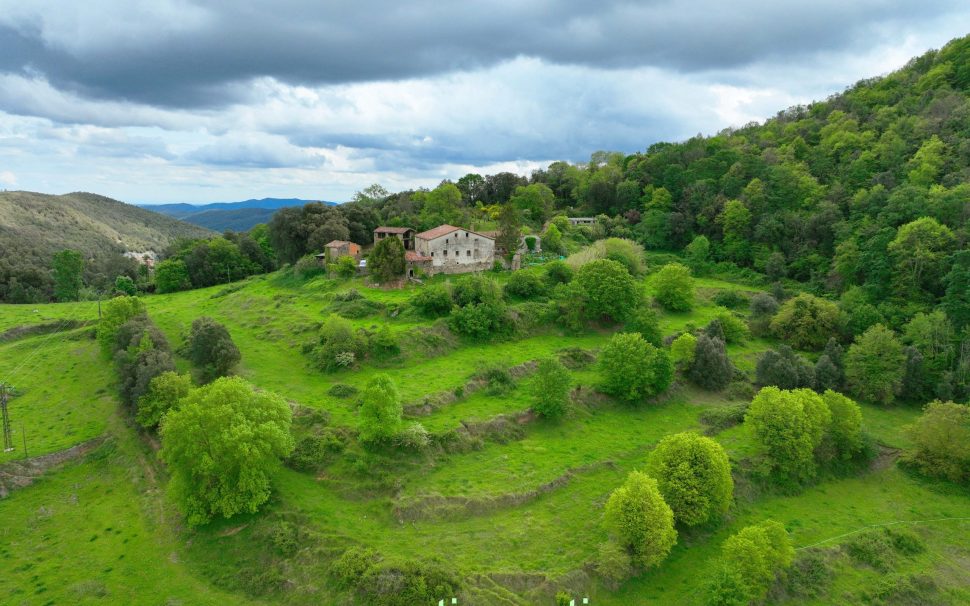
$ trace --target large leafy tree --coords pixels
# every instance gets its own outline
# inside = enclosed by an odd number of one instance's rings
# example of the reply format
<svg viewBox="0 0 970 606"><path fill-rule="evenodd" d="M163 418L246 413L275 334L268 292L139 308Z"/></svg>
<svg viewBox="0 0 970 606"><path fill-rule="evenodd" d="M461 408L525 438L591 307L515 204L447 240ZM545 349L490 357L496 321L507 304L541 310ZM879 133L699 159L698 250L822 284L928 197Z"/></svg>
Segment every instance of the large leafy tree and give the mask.
<svg viewBox="0 0 970 606"><path fill-rule="evenodd" d="M820 444L831 422L831 413L819 395L807 389L783 390L773 387L763 387L752 401L745 417L745 423L753 429L757 442L764 450L771 470L778 479L786 483L798 483L813 478L817 470L813 452Z"/></svg>
<svg viewBox="0 0 970 606"><path fill-rule="evenodd" d="M623 400L631 402L638 402L661 393L667 389L672 381L673 371L672 365L666 352L650 344L638 333L618 333L613 336L600 354L600 367L602 375L602 390Z"/></svg>
<svg viewBox="0 0 970 606"><path fill-rule="evenodd" d="M722 547L721 566L711 586L711 594L708 603L712 606L739 606L761 603L776 580L793 563L795 554L789 535L782 524L769 520L756 525L746 527L726 540Z"/></svg>
<svg viewBox="0 0 970 606"><path fill-rule="evenodd" d="M677 521L688 526L702 524L718 518L728 510L733 496L733 483L729 461L724 449L713 439L691 432L685 432L664 437L651 454L645 471L658 482L658 487L666 502L671 508Z"/></svg>
<svg viewBox="0 0 970 606"><path fill-rule="evenodd" d="M923 413L909 431L913 444L913 449L905 455L906 459L927 475L943 477L955 482L970 485L970 407L950 402L933 401L926 406Z"/></svg>
<svg viewBox="0 0 970 606"><path fill-rule="evenodd" d="M97 339L104 355L109 356L114 353L116 336L120 328L132 318L145 313L145 304L137 297L122 296L111 299L104 304L102 314L96 332Z"/></svg>
<svg viewBox="0 0 970 606"><path fill-rule="evenodd" d="M401 240L395 237L381 239L375 246L368 258L368 272L381 283L388 282L403 277L405 270L405 251Z"/></svg>
<svg viewBox="0 0 970 606"><path fill-rule="evenodd" d="M636 282L624 266L617 261L610 259L598 259L582 266L578 272L575 279L585 294L585 311L589 318L599 320L620 321L637 308L641 298L641 294Z"/></svg>
<svg viewBox="0 0 970 606"><path fill-rule="evenodd" d="M884 404L890 404L900 392L905 370L906 357L901 343L893 332L879 323L858 337L850 347L845 357L845 369L846 379L851 389L862 399Z"/></svg>
<svg viewBox="0 0 970 606"><path fill-rule="evenodd" d="M239 513L254 513L270 496L271 477L281 459L292 451L294 444L290 431L291 417L290 407L281 396L265 391L257 391L240 377L219 378L208 386L197 389L181 400L179 408L165 415L161 428L162 447L160 455L167 465L171 474L169 489L191 525L205 524L217 516L228 518Z"/></svg>
<svg viewBox="0 0 970 606"><path fill-rule="evenodd" d="M166 371L151 379L147 392L138 399L136 419L140 425L146 428L153 428L159 425L163 417L171 410L177 408L179 401L187 396L193 387L189 376L172 371Z"/></svg>
<svg viewBox="0 0 970 606"><path fill-rule="evenodd" d="M616 537L619 542L630 550L636 563L644 567L656 566L665 559L676 542L677 536L673 520L673 512L664 500L657 486L657 481L643 473L635 471L629 474L624 484L613 491L606 504L604 514L604 522L607 527Z"/></svg>
<svg viewBox="0 0 970 606"><path fill-rule="evenodd" d="M653 278L653 283L656 299L664 308L673 311L687 311L693 308L695 287L690 271L686 266L676 263L672 263L664 266Z"/></svg>
<svg viewBox="0 0 970 606"><path fill-rule="evenodd" d="M693 356L688 375L691 380L701 387L710 391L719 391L725 388L732 381L734 374L734 367L727 354L724 342L718 338L712 338L705 334L700 334L696 339Z"/></svg>
<svg viewBox="0 0 970 606"><path fill-rule="evenodd" d="M188 357L199 371L201 379L206 382L230 373L232 369L241 359L241 354L224 325L208 317L200 317L193 321L186 348Z"/></svg>
<svg viewBox="0 0 970 606"><path fill-rule="evenodd" d="M155 278L156 288L159 293L165 293L174 292L191 288L192 285L186 265L181 259L168 259L158 264L155 273Z"/></svg>
<svg viewBox="0 0 970 606"><path fill-rule="evenodd" d="M898 294L902 296L913 295L921 295L926 291L937 295L941 289L941 281L946 272L944 262L955 244L955 238L951 230L931 217L922 217L900 227L895 238L890 242L888 249L895 263Z"/></svg>
<svg viewBox="0 0 970 606"><path fill-rule="evenodd" d="M53 256L54 292L55 298L59 301L74 301L78 300L82 283L82 276L84 269L84 259L78 251L72 250L63 250Z"/></svg>
<svg viewBox="0 0 970 606"><path fill-rule="evenodd" d="M840 333L842 320L839 308L836 304L807 293L802 293L783 304L771 322L771 329L780 338L793 347L799 349L818 350L823 348L830 338Z"/></svg>
<svg viewBox="0 0 970 606"><path fill-rule="evenodd" d="M950 270L945 279L946 289L941 306L958 332L970 325L970 250L962 250L953 255L953 262Z"/></svg>

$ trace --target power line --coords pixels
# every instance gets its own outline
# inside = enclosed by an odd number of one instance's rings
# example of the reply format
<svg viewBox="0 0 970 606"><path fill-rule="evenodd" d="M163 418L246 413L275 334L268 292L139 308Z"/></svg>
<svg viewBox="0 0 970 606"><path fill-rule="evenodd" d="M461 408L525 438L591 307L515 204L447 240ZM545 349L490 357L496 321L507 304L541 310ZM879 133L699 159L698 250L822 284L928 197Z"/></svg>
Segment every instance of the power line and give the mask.
<svg viewBox="0 0 970 606"><path fill-rule="evenodd" d="M863 532L870 529L875 528L906 524L919 524L940 522L947 521L970 521L970 517L947 517L922 520L900 520L876 524L868 525L846 533L824 539L815 543L805 546L796 548L796 551L807 549L835 540Z"/></svg>
<svg viewBox="0 0 970 606"><path fill-rule="evenodd" d="M21 361L16 367L7 374L7 381L10 382L15 375L32 359L38 354L42 346L44 345L52 338L59 335L68 324L74 320L71 318L63 318L58 324L54 330L48 335L40 340ZM62 334L61 339L67 334Z"/></svg>

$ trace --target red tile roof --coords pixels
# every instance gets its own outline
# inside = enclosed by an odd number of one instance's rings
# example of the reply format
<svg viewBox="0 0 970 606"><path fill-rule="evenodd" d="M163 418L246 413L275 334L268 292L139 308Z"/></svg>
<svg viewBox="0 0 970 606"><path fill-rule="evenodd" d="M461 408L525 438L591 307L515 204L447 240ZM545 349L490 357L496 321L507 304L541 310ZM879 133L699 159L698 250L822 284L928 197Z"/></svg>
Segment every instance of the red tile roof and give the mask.
<svg viewBox="0 0 970 606"><path fill-rule="evenodd" d="M396 227L380 226L373 231L376 233L380 233L403 234L407 232L407 231L411 231L411 228L405 227Z"/></svg>
<svg viewBox="0 0 970 606"><path fill-rule="evenodd" d="M495 238L486 234L468 229L445 224L418 234L414 237L426 240L431 240L451 233L455 231L461 230L494 240Z"/></svg>
<svg viewBox="0 0 970 606"><path fill-rule="evenodd" d="M352 245L352 243L347 241L338 240L334 240L325 245L325 248L342 247L346 245Z"/></svg>
<svg viewBox="0 0 970 606"><path fill-rule="evenodd" d="M406 251L405 256L405 260L409 262L421 262L432 261L432 257L424 256L414 251Z"/></svg>

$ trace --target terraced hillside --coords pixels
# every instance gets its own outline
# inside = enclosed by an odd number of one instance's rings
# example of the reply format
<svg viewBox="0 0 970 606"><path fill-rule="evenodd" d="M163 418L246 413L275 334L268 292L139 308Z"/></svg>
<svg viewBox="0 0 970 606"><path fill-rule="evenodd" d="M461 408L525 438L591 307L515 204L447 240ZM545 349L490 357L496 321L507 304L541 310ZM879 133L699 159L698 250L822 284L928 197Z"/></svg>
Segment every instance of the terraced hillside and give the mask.
<svg viewBox="0 0 970 606"><path fill-rule="evenodd" d="M406 303L423 285L390 291L367 286L360 280L299 279L279 272L232 285L145 298L149 313L174 345L181 342L193 319L206 314L225 324L243 355L237 373L260 388L281 394L294 407L297 436L325 433L341 443L322 468L306 471L285 467L274 479L274 495L263 511L190 530L165 496L166 474L155 458L156 438L135 430L118 403L111 364L101 358L91 332L98 308L90 303L3 307L0 313L0 367L17 388L9 408L18 440L26 436L29 457L52 453L104 436L96 450L54 469L0 501L0 517L19 521L0 530L0 602L14 604L111 603L228 604L351 604L362 598L336 586L329 568L351 546L369 547L389 560L429 562L457 575L461 604L554 604L557 591L598 604L703 604L722 541L745 525L770 518L785 524L799 553L790 581L774 587L770 601L800 604L893 603L910 584L930 603L970 603L970 494L911 474L896 466L895 455L910 444L903 428L920 413L915 408L862 405L865 424L880 454L865 468L827 476L795 495L772 491L748 479L746 464L758 453L748 426L714 427L704 420L751 397L707 393L681 381L657 401L639 407L621 403L595 390L601 376L594 360L612 331L592 328L576 336L543 326L520 331L516 337L484 344L466 341L408 309ZM612 588L590 566L607 534L601 523L604 501L632 470L641 469L654 445L665 435L687 430L709 433L728 450L735 473L735 504L719 526L682 531L670 557L658 568ZM406 414L427 427L436 447L417 453L386 456L363 451L352 437L358 421L354 397L339 396L363 387L376 372L390 374L404 397ZM301 348L336 309L361 328L389 327L402 343L403 356L390 362L329 374L311 368ZM546 355L561 358L574 380L571 412L559 422L540 419L529 412L533 362ZM861 562L848 546L866 526L902 522L917 534L924 549L895 555L882 568ZM691 313L659 313L664 335L705 324L721 310L711 299L724 290L751 294L760 288L706 277L698 280L698 304ZM751 374L758 354L775 343L757 337L728 348L736 367ZM364 296L351 309L334 298L353 289ZM493 385L482 370L508 370L510 381ZM0 458L7 463L24 455L20 448ZM654 279L648 274L639 287L651 293ZM529 304L514 301L513 309L525 315Z"/></svg>

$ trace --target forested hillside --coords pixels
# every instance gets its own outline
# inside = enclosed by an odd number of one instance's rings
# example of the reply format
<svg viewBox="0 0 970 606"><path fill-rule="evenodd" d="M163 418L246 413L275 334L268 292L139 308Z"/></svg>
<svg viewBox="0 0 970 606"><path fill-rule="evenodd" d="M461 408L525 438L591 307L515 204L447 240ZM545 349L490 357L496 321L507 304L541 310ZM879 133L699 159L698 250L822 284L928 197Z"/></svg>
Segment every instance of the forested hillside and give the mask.
<svg viewBox="0 0 970 606"><path fill-rule="evenodd" d="M125 251L160 251L177 238L198 238L213 235L209 230L112 199L88 193L75 193L58 196L27 192L0 192L0 301L23 302L49 299L52 286L50 271L53 254L68 248L80 252L85 259L100 263L114 261ZM112 281L119 272L109 272Z"/></svg>

